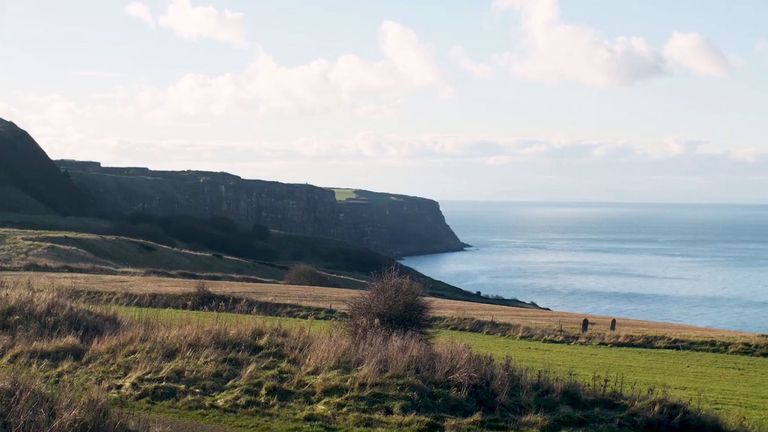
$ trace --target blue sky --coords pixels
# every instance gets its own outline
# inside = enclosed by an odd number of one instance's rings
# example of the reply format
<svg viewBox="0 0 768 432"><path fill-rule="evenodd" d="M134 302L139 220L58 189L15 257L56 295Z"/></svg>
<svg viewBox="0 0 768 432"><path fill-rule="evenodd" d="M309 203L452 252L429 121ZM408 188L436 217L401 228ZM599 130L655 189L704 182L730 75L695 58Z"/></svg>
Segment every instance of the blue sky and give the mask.
<svg viewBox="0 0 768 432"><path fill-rule="evenodd" d="M161 169L202 169L228 171L245 177L391 191L448 199L768 203L768 98L768 1L469 0L360 2L346 1L145 0L141 1L42 1L0 0L0 115L27 128L53 157L98 160L110 165L138 165Z"/></svg>

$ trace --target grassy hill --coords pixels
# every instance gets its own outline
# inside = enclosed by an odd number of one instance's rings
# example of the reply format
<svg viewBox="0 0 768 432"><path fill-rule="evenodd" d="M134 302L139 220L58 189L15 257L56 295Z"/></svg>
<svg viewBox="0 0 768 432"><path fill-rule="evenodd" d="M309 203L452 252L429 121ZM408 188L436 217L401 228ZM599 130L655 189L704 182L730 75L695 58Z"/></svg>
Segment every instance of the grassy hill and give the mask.
<svg viewBox="0 0 768 432"><path fill-rule="evenodd" d="M360 289L371 275L394 265L424 284L431 296L525 307L535 307L527 303L511 300L485 298L427 277L409 268L400 265L392 259L336 241L275 232L264 238L243 242L247 233L233 232L215 233L203 244L180 240L150 226L116 226L111 223L96 219L0 214L0 226L36 227L36 229L0 228L0 270L25 270L78 272L112 274L159 275L198 279L198 278L271 282L283 281L290 270L299 265L310 266L323 275L328 282L320 285ZM114 234L125 231L157 241ZM204 229L195 223L189 227L197 234ZM219 241L225 244L224 248L217 247ZM230 237L238 240L229 242Z"/></svg>
<svg viewBox="0 0 768 432"><path fill-rule="evenodd" d="M393 258L402 254L459 250L463 247L446 223L436 202L422 198L354 190L355 200L337 200L333 191L309 185L295 185L244 179L229 174L197 171L164 172L138 168L106 168L95 162L60 161L58 167L28 133L10 122L0 119L0 226L18 230L3 232L0 266L11 269L27 269L104 272L158 272L185 277L249 277L273 282L299 274L292 266L315 274L303 279L315 285L358 287L372 274L394 266L418 279L433 296L529 307L533 306L515 300L489 299L430 278L400 264Z"/></svg>

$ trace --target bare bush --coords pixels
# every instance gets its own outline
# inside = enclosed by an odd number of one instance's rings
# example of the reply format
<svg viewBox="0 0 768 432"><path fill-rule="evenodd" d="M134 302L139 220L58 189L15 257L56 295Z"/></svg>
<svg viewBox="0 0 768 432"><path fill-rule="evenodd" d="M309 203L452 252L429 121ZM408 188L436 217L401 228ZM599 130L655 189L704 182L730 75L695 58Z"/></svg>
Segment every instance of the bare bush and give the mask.
<svg viewBox="0 0 768 432"><path fill-rule="evenodd" d="M429 325L430 306L424 297L424 287L408 276L400 273L397 269L391 268L370 282L365 293L349 301L347 307L349 318L346 323L346 330L353 335L364 335L372 332L395 333L415 333L423 335Z"/></svg>

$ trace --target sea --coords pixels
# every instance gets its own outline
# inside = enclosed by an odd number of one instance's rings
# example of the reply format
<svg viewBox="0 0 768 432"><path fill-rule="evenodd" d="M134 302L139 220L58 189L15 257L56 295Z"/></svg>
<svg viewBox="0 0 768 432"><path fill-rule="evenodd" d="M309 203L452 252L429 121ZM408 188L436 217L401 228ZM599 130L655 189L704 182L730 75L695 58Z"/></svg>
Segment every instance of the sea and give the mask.
<svg viewBox="0 0 768 432"><path fill-rule="evenodd" d="M528 301L556 310L679 323L768 334L768 206L748 205L717 205L473 202L448 201L440 203L446 219L462 241L472 245L466 251L405 258L402 262L430 276L469 290Z"/></svg>

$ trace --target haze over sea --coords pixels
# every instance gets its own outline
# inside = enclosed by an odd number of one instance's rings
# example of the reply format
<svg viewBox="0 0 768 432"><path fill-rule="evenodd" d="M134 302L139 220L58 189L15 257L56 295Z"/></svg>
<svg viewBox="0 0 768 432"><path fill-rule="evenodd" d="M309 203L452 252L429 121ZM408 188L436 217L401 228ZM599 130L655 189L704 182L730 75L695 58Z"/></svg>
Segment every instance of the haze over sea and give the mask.
<svg viewBox="0 0 768 432"><path fill-rule="evenodd" d="M473 245L468 251L406 258L404 263L426 274L469 290L517 298L558 310L692 324L696 325L768 333L768 206L723 205L614 204L477 202L442 202L442 208L448 222L463 241Z"/></svg>

